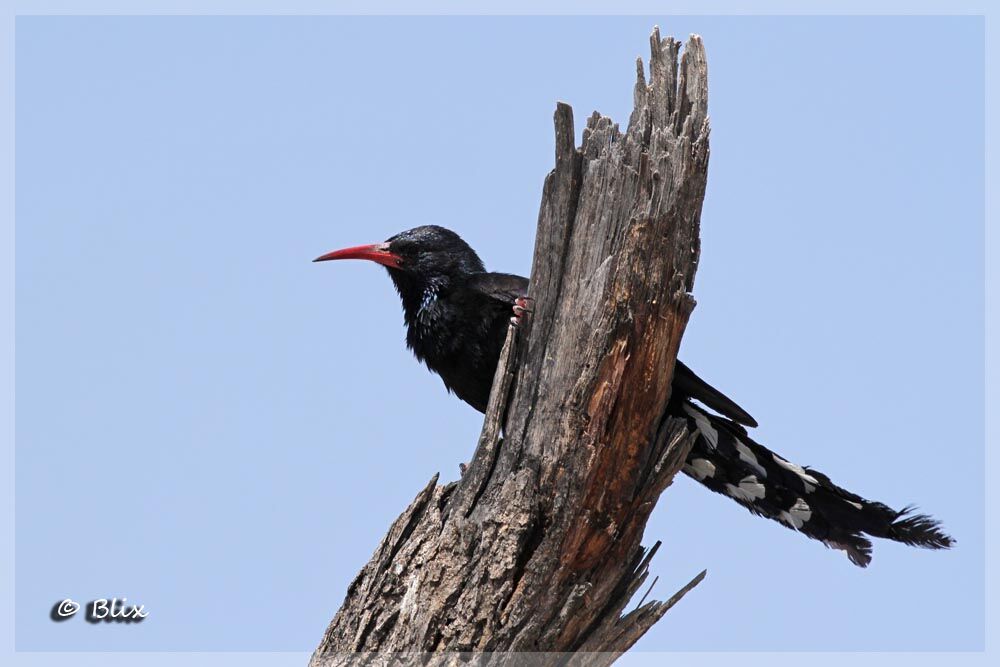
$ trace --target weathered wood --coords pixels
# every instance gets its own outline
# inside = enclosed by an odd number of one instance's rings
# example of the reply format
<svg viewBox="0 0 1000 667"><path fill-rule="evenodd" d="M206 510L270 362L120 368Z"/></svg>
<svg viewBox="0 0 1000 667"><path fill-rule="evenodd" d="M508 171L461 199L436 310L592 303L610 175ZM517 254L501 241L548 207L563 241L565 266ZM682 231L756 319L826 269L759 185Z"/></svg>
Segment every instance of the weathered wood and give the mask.
<svg viewBox="0 0 1000 667"><path fill-rule="evenodd" d="M640 542L649 514L687 455L693 439L682 422L664 418L676 352L694 302L691 293L699 252L699 220L708 166L707 68L701 39L692 35L678 64L680 43L653 30L648 86L639 59L634 108L627 132L596 112L588 119L581 148L575 147L572 108L560 103L555 112L556 164L544 183L531 278L534 313L508 336L477 450L462 480L440 487L434 477L390 529L370 561L358 575L313 656L311 665L346 664L369 652L422 654L421 662L451 663L458 652L584 652L572 664L606 664L626 650L703 576L703 572L667 602L650 601L622 616L626 604L647 579L649 562L657 547L645 551ZM554 653L539 664L566 662Z"/></svg>

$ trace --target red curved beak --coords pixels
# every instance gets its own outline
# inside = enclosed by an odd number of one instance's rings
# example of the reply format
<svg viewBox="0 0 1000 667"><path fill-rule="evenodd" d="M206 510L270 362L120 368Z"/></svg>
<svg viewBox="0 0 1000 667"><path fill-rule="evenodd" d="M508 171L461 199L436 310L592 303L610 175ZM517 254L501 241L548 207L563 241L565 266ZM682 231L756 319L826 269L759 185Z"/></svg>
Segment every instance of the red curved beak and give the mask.
<svg viewBox="0 0 1000 667"><path fill-rule="evenodd" d="M388 250L388 243L380 243L350 247L334 251L323 255L312 261L316 262L349 259L361 259L375 262L391 268L398 268L402 263L402 257Z"/></svg>

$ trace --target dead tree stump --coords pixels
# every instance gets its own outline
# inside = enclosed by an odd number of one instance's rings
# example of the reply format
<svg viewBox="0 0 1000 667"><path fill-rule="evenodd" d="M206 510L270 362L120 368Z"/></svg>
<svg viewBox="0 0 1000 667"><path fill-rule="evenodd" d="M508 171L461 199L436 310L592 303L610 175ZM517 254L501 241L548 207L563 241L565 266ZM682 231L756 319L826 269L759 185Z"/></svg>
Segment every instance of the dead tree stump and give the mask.
<svg viewBox="0 0 1000 667"><path fill-rule="evenodd" d="M627 649L705 574L701 574L668 601L649 601L623 616L623 608L646 579L655 547L646 551L639 542L652 508L686 458L693 439L682 422L664 417L677 350L694 302L691 294L699 253L699 223L708 167L707 67L701 38L692 35L678 64L680 43L653 30L649 85L639 58L633 110L626 133L597 112L588 119L581 148L575 147L572 109L560 103L555 111L556 163L544 184L530 285L535 310L520 329L509 332L476 453L461 480L440 487L435 476L391 527L375 553L348 588L346 598L311 659L314 666L352 663L362 654L422 656L420 662L451 663L463 652L492 652L488 660L504 662L511 652L588 652L588 662L607 664ZM544 665L575 661L553 655L535 657Z"/></svg>

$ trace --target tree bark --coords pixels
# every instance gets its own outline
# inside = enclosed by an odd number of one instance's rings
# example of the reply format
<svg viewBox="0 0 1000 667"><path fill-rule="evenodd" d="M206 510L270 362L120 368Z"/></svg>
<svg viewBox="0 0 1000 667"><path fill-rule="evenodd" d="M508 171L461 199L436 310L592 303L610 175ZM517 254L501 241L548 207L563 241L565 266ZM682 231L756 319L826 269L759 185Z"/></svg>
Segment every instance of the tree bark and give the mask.
<svg viewBox="0 0 1000 667"><path fill-rule="evenodd" d="M596 112L588 119L581 148L575 148L572 108L560 103L555 111L556 163L544 184L530 285L534 313L508 335L475 456L460 481L440 486L436 475L391 527L375 553L348 588L346 598L312 657L312 666L352 663L361 654L421 656L420 662L452 663L461 652L490 652L489 661L505 661L511 652L532 652L539 664L609 664L643 635L679 598L702 579L704 571L666 602L648 601L623 615L623 609L649 575L649 563L659 544L647 550L639 542L657 499L684 462L693 440L682 421L665 417L677 349L694 303L691 293L699 252L699 222L708 166L707 67L701 38L692 35L678 64L680 42L651 35L650 84L638 59L633 109L627 132Z"/></svg>

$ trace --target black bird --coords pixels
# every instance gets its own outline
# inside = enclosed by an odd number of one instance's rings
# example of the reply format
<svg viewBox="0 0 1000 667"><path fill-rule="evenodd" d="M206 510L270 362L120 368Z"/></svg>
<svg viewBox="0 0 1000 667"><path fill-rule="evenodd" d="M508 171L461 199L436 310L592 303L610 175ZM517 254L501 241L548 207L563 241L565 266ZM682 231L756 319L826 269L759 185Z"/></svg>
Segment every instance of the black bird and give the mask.
<svg viewBox="0 0 1000 667"><path fill-rule="evenodd" d="M677 360L668 413L685 419L698 435L683 472L713 491L726 495L755 514L771 519L845 553L853 563L864 568L871 561L872 545L865 535L932 549L949 548L954 542L931 516L912 513L912 506L899 510L863 498L834 484L825 474L793 464L750 438L744 427L757 427L757 423L748 413ZM439 226L421 226L395 235L383 243L346 248L323 255L314 261L365 259L385 266L402 300L407 344L416 357L442 378L447 389L480 412L485 412L496 367L513 312L515 321L525 309L528 279L512 274L487 272L476 252L454 232Z"/></svg>

